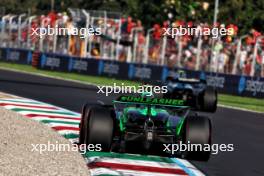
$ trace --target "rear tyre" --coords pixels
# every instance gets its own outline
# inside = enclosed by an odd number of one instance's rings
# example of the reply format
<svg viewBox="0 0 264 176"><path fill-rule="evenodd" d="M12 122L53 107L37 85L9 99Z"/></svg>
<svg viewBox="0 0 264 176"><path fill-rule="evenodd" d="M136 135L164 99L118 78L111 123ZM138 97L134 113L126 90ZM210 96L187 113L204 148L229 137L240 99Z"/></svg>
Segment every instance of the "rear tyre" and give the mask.
<svg viewBox="0 0 264 176"><path fill-rule="evenodd" d="M101 107L92 107L88 109L90 110L86 110L84 115L83 122L83 131L82 128L80 129L83 134L82 139L80 134L80 139L83 140L86 145L92 144L96 145L100 144L102 149L102 151L106 151L107 152L111 150L112 140L113 140L114 128L114 121L111 115L111 110Z"/></svg>
<svg viewBox="0 0 264 176"><path fill-rule="evenodd" d="M211 88L207 88L202 95L201 102L202 100L202 111L209 112L215 112L217 108L217 93L215 89Z"/></svg>
<svg viewBox="0 0 264 176"><path fill-rule="evenodd" d="M85 133L84 124L88 122L87 121L88 115L87 117L86 113L89 112L89 108L88 104L85 104L82 108L81 120L80 123L79 127L80 131L79 136L79 144L83 144L86 142L84 141Z"/></svg>
<svg viewBox="0 0 264 176"><path fill-rule="evenodd" d="M190 116L186 118L184 126L183 139L183 143L186 144L198 144L199 148L195 151L186 151L183 153L183 157L190 160L204 161L208 161L210 157L210 150L208 150L208 147L211 146L211 122L209 118L208 117L200 116ZM207 150L203 150L206 149L202 147L207 146Z"/></svg>

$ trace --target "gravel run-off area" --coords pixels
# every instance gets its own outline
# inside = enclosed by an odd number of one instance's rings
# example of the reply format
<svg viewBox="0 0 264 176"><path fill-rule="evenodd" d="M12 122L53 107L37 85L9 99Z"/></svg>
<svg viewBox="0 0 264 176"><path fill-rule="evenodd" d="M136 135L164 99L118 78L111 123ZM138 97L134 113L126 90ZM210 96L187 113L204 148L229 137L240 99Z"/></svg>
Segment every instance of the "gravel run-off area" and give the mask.
<svg viewBox="0 0 264 176"><path fill-rule="evenodd" d="M72 145L69 141L62 137L50 128L45 125L22 116L16 113L0 107L0 112L1 116L0 123L0 175L15 175L23 175L27 176L32 175L68 175L66 176L75 175L89 175L89 170L88 170L84 159L77 150L67 151L60 151L56 150L50 151L44 151L41 153L33 148L38 144L61 144Z"/></svg>

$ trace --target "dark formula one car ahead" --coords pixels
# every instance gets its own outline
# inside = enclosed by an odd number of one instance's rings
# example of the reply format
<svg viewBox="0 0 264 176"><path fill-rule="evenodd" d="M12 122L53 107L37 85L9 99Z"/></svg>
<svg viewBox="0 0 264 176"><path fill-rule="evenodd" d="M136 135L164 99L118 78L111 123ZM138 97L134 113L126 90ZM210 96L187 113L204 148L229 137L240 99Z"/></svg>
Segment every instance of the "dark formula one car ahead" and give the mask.
<svg viewBox="0 0 264 176"><path fill-rule="evenodd" d="M201 150L197 151L174 151L173 153L169 150L164 150L164 145L177 144L198 144L202 146L206 145L211 146L211 123L209 117L201 116L191 110L191 107L187 105L185 100L178 99L156 98L145 96L122 96L113 101L113 105L90 106L86 105L83 108L82 117L80 127L80 136L79 140L80 144L101 144L102 149L103 151L126 152L130 153L134 149L143 154L155 154L163 156L180 157L188 159L207 161L210 155L210 150L205 151Z"/></svg>
<svg viewBox="0 0 264 176"><path fill-rule="evenodd" d="M215 112L217 108L217 92L214 88L210 87L207 86L206 81L207 80L199 79L201 80L195 79L191 79L172 76L168 76L166 80L165 84L167 87L168 92L163 96L164 98L181 99L185 100L194 107L195 110L198 110L206 112Z"/></svg>

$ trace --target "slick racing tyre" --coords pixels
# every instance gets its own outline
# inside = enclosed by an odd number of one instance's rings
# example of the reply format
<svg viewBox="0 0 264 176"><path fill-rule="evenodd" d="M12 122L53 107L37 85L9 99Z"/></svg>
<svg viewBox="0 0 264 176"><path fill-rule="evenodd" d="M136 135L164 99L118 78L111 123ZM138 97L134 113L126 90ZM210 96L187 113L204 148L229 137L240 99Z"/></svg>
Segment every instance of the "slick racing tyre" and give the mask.
<svg viewBox="0 0 264 176"><path fill-rule="evenodd" d="M101 107L91 107L91 108L84 110L84 112L80 129L80 138L80 142L82 142L88 146L90 144L95 144L93 145L99 144L101 145L102 151L106 151L106 152L110 151L112 143L113 136L114 130L114 121L112 117L111 116L111 110Z"/></svg>
<svg viewBox="0 0 264 176"><path fill-rule="evenodd" d="M85 134L84 123L87 123L87 118L89 117L85 114L89 112L89 106L90 105L86 104L82 107L82 110L81 119L79 127L80 131L79 136L79 144L83 144L85 143L84 138L85 140Z"/></svg>
<svg viewBox="0 0 264 176"><path fill-rule="evenodd" d="M207 112L215 112L217 108L217 93L215 89L209 87L203 92L201 100L201 105L202 111Z"/></svg>
<svg viewBox="0 0 264 176"><path fill-rule="evenodd" d="M195 150L190 151L190 150L183 152L183 158L191 160L204 161L208 161L210 157L210 153L211 141L211 122L209 118L208 117L200 116L191 116L187 117L184 124L183 139L183 143L188 145L192 147L192 149L195 149ZM200 147L196 150L195 145L192 144L195 144ZM207 149L203 148L206 145Z"/></svg>

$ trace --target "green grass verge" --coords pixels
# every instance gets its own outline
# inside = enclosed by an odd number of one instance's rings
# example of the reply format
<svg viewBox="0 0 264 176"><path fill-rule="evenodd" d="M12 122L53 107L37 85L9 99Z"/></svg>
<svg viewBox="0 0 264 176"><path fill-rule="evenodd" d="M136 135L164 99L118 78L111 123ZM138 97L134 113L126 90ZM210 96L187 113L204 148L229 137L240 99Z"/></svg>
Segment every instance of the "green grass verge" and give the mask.
<svg viewBox="0 0 264 176"><path fill-rule="evenodd" d="M11 63L0 62L0 68L4 69L8 69L26 72L31 73L40 74L55 77L70 80L80 81L86 83L90 83L98 85L109 85L113 86L113 83L116 83L116 85L122 85L122 83L125 85L140 85L138 82L134 81L124 80L120 80L112 78L107 77L95 76L83 75L75 73L60 72L56 71L41 70L31 67L33 66L27 65L23 65Z"/></svg>
<svg viewBox="0 0 264 176"><path fill-rule="evenodd" d="M32 66L26 65L22 65L10 63L6 63L0 62L0 68L7 69L11 69L19 71L27 72L32 73L46 75L59 78L70 80L80 81L86 83L90 83L98 85L113 85L113 83L116 83L116 85L122 85L122 83L125 85L133 85L137 86L141 84L135 81L123 80L122 80L106 77L92 76L76 74L77 73L69 73L53 71L40 70L30 67ZM242 97L230 95L220 94L219 97L219 104L234 107L246 109L260 112L264 112L264 101L260 99L250 98L246 97Z"/></svg>
<svg viewBox="0 0 264 176"><path fill-rule="evenodd" d="M234 96L232 95L220 94L219 97L219 102L220 104L228 106L241 108L251 110L260 112L264 112L264 100L262 99L251 98L245 97Z"/></svg>

